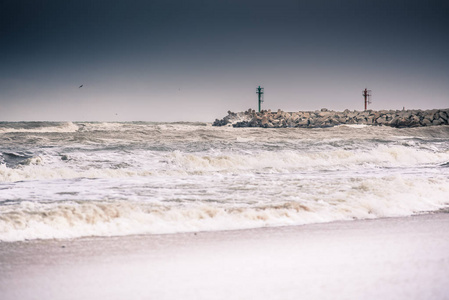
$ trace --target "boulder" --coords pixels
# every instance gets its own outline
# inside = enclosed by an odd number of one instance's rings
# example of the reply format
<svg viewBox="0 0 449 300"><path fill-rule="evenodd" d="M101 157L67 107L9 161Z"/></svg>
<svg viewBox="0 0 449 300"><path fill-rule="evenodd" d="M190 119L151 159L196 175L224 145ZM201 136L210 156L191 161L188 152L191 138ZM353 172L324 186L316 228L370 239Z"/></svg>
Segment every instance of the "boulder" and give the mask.
<svg viewBox="0 0 449 300"><path fill-rule="evenodd" d="M444 124L444 121L441 119L435 119L432 121L432 125L436 126L439 125Z"/></svg>
<svg viewBox="0 0 449 300"><path fill-rule="evenodd" d="M378 118L375 120L375 124L376 123L380 125L383 125L388 123L388 122L385 116L383 116Z"/></svg>
<svg viewBox="0 0 449 300"><path fill-rule="evenodd" d="M408 126L411 127L416 127L420 126L420 118L417 116L415 115L410 117Z"/></svg>
<svg viewBox="0 0 449 300"><path fill-rule="evenodd" d="M428 118L424 118L424 119L420 121L420 124L423 126L428 126L432 125L432 123Z"/></svg>
<svg viewBox="0 0 449 300"><path fill-rule="evenodd" d="M264 125L268 124L268 117L265 115L264 115L261 120L261 124Z"/></svg>
<svg viewBox="0 0 449 300"><path fill-rule="evenodd" d="M296 123L301 126L307 126L309 122L308 123L308 119L299 119Z"/></svg>
<svg viewBox="0 0 449 300"><path fill-rule="evenodd" d="M292 116L291 120L294 122L297 122L299 119L300 118L298 114L296 113L295 112Z"/></svg>
<svg viewBox="0 0 449 300"><path fill-rule="evenodd" d="M433 115L434 114L430 114L428 113L424 115L424 118L430 121L431 122L432 122L434 118Z"/></svg>
<svg viewBox="0 0 449 300"><path fill-rule="evenodd" d="M317 114L319 117L328 117L332 115L334 113L326 111L322 111Z"/></svg>
<svg viewBox="0 0 449 300"><path fill-rule="evenodd" d="M325 126L326 120L325 118L316 118L315 120L314 118L314 122L313 125L318 127L322 127L324 124Z"/></svg>

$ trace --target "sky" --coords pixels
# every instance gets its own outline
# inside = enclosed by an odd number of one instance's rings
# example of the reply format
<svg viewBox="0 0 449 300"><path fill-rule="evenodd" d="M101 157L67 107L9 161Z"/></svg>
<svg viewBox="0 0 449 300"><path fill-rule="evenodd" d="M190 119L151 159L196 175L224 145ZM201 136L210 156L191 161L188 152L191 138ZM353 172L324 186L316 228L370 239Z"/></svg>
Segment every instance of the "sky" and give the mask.
<svg viewBox="0 0 449 300"><path fill-rule="evenodd" d="M0 121L194 121L211 122L226 115L228 110L236 112L258 107L256 88L260 85L265 91L263 109L291 111L326 109L339 111L364 109L362 89L372 89L372 103L369 110L449 108L449 0L274 0L194 0L190 1L174 0L87 0L0 0Z"/></svg>

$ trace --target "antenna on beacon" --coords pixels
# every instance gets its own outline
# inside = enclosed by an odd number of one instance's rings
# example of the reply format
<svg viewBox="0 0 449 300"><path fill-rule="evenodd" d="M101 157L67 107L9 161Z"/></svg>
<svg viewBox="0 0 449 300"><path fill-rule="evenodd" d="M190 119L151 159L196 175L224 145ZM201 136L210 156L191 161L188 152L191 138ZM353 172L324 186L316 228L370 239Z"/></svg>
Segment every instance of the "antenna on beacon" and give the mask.
<svg viewBox="0 0 449 300"><path fill-rule="evenodd" d="M371 90L367 90L367 88L365 88L362 93L362 94L364 98L364 102L365 112L367 109L367 105L372 103L371 100L372 95L372 91Z"/></svg>
<svg viewBox="0 0 449 300"><path fill-rule="evenodd" d="M256 87L256 92L258 95L258 111L260 114L261 108L261 103L265 101L263 101L264 88L261 88L260 85L257 89Z"/></svg>

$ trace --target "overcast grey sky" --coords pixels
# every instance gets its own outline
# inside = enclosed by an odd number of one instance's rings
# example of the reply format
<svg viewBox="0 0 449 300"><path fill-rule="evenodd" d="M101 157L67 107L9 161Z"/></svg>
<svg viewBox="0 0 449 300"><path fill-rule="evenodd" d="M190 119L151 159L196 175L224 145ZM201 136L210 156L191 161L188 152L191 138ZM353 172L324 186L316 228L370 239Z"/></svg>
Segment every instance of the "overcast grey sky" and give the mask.
<svg viewBox="0 0 449 300"><path fill-rule="evenodd" d="M0 0L0 121L39 120L84 121L211 121L226 114L227 110L240 111L257 107L256 86L265 87L265 108L293 111L326 108L336 110L363 110L362 90L366 87L373 90L372 109L433 108L449 108L449 0L365 0L284 0L268 1L224 0L192 1L170 0L145 1L65 0Z"/></svg>

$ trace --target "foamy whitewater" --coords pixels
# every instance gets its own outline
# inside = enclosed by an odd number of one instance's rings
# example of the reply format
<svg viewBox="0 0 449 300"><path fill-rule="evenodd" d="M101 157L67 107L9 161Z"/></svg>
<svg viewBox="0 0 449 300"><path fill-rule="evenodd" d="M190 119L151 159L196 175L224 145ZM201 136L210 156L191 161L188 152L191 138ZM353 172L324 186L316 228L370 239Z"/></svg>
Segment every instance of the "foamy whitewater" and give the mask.
<svg viewBox="0 0 449 300"><path fill-rule="evenodd" d="M87 236L104 236L205 231L293 225L332 221L401 216L447 210L449 203L449 126L441 126L401 129L377 126L343 126L319 129L282 128L278 129L216 127L203 123L80 123L32 122L4 123L0 124L0 241L17 241L29 239L73 238Z"/></svg>

